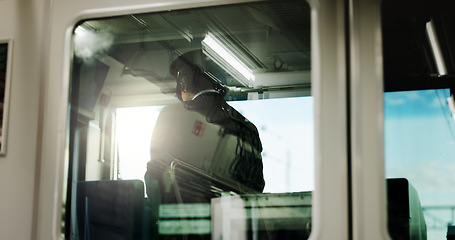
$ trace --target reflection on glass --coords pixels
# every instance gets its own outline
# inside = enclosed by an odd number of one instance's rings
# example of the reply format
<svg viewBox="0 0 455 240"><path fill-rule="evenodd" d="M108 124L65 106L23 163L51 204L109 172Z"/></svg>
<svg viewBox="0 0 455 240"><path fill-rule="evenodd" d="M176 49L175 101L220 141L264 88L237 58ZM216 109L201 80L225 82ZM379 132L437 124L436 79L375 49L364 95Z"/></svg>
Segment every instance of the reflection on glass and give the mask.
<svg viewBox="0 0 455 240"><path fill-rule="evenodd" d="M211 212L211 200L218 200L224 209L230 200L240 196L243 202L239 209L247 228L237 236L256 237L265 234L284 234L290 239L307 238L311 229L311 192L314 187L313 158L313 104L311 96L310 59L310 8L305 0L275 1L151 13L145 13L82 21L74 28L71 84L68 175L68 186L65 227L66 237L76 236L82 239L113 239L120 236L126 239L164 239L188 235L209 239L215 234L211 227L225 220L218 211ZM219 114L195 108L200 98L204 106L214 105ZM257 127L262 145L262 150L258 144L256 131L243 115ZM270 212L278 211L279 219L274 219ZM260 159L264 168L253 168ZM113 210L123 209L120 215L112 215ZM265 188L262 192L262 173L265 177ZM190 64L183 57L192 55ZM251 197L256 197L262 201L251 201ZM223 230L220 235L231 234ZM223 102L229 101L230 107Z"/></svg>

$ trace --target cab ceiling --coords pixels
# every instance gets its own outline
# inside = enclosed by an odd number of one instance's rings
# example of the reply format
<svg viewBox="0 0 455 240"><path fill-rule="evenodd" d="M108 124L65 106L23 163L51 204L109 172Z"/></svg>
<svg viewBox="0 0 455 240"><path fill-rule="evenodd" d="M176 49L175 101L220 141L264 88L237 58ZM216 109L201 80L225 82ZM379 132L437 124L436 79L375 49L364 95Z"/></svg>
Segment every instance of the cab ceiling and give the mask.
<svg viewBox="0 0 455 240"><path fill-rule="evenodd" d="M222 35L224 43L235 49L242 58L248 58L250 66L257 73L280 73L310 70L310 10L306 2L302 0L303 4L298 5L277 3L257 4L247 4L236 7L215 7L144 14L138 14L86 21L81 24L83 28L98 32L107 32L114 35L115 42L106 54L125 66L125 73L143 77L152 82L159 84L164 84L175 81L168 73L168 66L176 56L189 50L201 48L201 41L207 32L216 32ZM242 86L242 84L229 77L225 71L215 64L207 63L206 68L226 84L232 86ZM290 83L283 80L275 85L296 85L290 77Z"/></svg>
<svg viewBox="0 0 455 240"><path fill-rule="evenodd" d="M455 16L453 12L455 5L454 1L436 0L385 0L382 4L382 24L383 46L384 74L384 83L385 91L399 91L433 89L447 88L455 89L455 44ZM438 70L430 41L428 36L427 25L432 20L438 44L442 54L441 56L447 71L441 74Z"/></svg>

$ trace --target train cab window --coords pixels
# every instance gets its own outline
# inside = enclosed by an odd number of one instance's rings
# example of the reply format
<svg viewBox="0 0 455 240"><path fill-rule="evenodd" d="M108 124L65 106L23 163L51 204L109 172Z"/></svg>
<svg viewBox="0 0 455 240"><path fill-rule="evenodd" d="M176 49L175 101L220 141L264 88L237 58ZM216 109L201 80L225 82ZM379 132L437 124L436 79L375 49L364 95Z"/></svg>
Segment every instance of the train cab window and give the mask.
<svg viewBox="0 0 455 240"><path fill-rule="evenodd" d="M454 223L455 197L453 172L455 153L455 127L454 96L455 68L453 43L455 39L455 19L444 1L384 1L382 6L384 67L384 120L385 172L387 180L388 218L388 230L392 239L454 239Z"/></svg>
<svg viewBox="0 0 455 240"><path fill-rule="evenodd" d="M311 193L314 188L313 100L311 96L311 84L310 7L306 1L298 0L268 1L134 14L104 18L83 20L74 27L70 96L69 147L65 207L65 236L78 239L172 239L183 237L202 239L236 239L265 237L269 239L307 239L311 230Z"/></svg>

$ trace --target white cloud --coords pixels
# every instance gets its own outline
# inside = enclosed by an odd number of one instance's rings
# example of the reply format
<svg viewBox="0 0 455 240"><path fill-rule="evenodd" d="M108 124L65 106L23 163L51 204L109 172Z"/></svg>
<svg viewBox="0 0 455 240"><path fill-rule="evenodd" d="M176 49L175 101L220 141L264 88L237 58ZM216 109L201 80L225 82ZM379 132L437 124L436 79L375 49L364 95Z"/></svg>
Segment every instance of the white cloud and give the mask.
<svg viewBox="0 0 455 240"><path fill-rule="evenodd" d="M406 102L404 98L400 96L396 97L394 96L392 97L390 96L386 98L386 104L389 105L393 106L402 105Z"/></svg>

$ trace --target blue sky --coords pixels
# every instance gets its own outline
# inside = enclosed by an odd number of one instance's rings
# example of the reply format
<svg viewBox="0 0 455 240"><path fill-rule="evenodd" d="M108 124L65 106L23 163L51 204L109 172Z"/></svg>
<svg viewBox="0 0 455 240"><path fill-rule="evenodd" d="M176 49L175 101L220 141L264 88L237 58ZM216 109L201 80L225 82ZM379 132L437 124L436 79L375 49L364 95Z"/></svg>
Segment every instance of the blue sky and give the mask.
<svg viewBox="0 0 455 240"><path fill-rule="evenodd" d="M404 93L386 93L385 98L385 124L385 143L386 177L407 177L419 192L422 204L427 205L433 205L454 204L455 198L441 198L435 196L445 196L449 190L455 190L455 178L453 174L455 167L455 155L454 122L447 104L448 90L428 90L426 91L416 91Z"/></svg>
<svg viewBox="0 0 455 240"><path fill-rule="evenodd" d="M229 102L230 104L252 122L255 124L258 129L263 146L263 151L264 175L266 183L264 192L289 192L310 191L314 189L314 128L313 99L310 97L299 97L297 98L284 98L260 100Z"/></svg>
<svg viewBox="0 0 455 240"><path fill-rule="evenodd" d="M449 90L428 90L424 91L385 93L384 111L385 165L387 178L402 177L407 178L418 192L422 206L455 206L455 123L450 111L447 99L450 95ZM445 239L446 225L450 220L450 211L440 211L425 212L428 235L428 239Z"/></svg>

